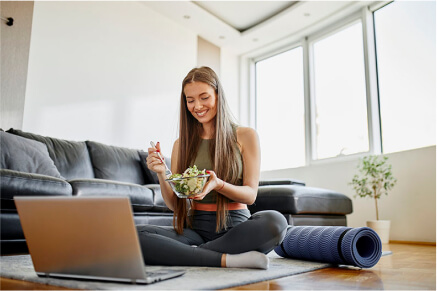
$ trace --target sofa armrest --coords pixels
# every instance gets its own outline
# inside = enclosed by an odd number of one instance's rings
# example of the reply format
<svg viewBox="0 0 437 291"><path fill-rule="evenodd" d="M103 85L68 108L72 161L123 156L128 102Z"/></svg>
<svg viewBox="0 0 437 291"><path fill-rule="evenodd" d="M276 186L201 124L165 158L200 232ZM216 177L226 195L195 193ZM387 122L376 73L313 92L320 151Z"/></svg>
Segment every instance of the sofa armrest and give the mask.
<svg viewBox="0 0 437 291"><path fill-rule="evenodd" d="M72 187L68 182L62 179L44 175L27 173L5 169L0 169L0 192L2 204L1 209L15 209L15 205L13 201L14 196L72 196Z"/></svg>
<svg viewBox="0 0 437 291"><path fill-rule="evenodd" d="M298 185L305 186L305 182L295 179L285 178L286 179L282 178L278 179L266 179L259 181L259 186L278 185Z"/></svg>

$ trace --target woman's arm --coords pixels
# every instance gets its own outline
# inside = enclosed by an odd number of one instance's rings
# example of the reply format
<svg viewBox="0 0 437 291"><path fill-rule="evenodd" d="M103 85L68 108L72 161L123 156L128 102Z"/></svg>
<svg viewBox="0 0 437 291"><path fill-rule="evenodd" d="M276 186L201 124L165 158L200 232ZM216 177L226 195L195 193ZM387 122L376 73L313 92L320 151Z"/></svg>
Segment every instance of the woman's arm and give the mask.
<svg viewBox="0 0 437 291"><path fill-rule="evenodd" d="M260 170L260 148L258 135L254 129L246 127L239 127L237 130L237 138L242 156L243 164L243 185L239 186L233 185L225 182L216 176L214 172L210 171L211 177L203 192L195 196L193 200L201 200L208 193L213 190L217 191L221 194L234 201L250 205L254 203L256 199L258 189Z"/></svg>
<svg viewBox="0 0 437 291"><path fill-rule="evenodd" d="M156 150L160 150L160 146L159 148L157 144L157 148L148 148L149 155L147 159L147 164L149 169L157 173L158 178L161 189L161 193L164 201L167 207L173 211L174 211L174 206L176 202L177 197L174 193L170 185L166 182L165 167L159 158L158 153L157 155ZM176 173L177 169L178 152L179 144L179 140L176 140L173 146L172 154L171 159L172 163L171 164L171 169L173 173Z"/></svg>

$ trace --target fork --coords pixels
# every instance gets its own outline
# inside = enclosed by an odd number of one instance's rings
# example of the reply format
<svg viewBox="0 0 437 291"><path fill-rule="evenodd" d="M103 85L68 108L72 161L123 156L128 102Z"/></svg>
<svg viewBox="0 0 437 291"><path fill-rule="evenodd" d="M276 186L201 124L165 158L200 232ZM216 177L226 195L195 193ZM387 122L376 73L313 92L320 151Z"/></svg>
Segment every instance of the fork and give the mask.
<svg viewBox="0 0 437 291"><path fill-rule="evenodd" d="M161 161L164 165L166 170L165 169L165 174L167 178L172 175L172 172L171 171L166 164L159 151L157 151L157 153ZM156 147L153 141L150 142L150 143L153 148L157 148Z"/></svg>

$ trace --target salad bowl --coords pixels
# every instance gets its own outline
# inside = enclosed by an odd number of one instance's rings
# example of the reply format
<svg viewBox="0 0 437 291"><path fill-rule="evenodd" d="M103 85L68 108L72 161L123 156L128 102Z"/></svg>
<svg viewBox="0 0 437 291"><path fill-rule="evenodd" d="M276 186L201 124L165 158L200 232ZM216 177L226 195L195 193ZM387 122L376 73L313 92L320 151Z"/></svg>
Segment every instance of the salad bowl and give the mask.
<svg viewBox="0 0 437 291"><path fill-rule="evenodd" d="M170 178L166 180L170 185L174 193L180 198L188 198L196 195L197 194L202 192L210 174L205 174L192 177L188 177Z"/></svg>
<svg viewBox="0 0 437 291"><path fill-rule="evenodd" d="M172 174L169 178L165 180L169 183L174 193L180 198L188 198L196 195L197 194L202 192L210 174L206 174L206 170L201 170L203 171L198 170L196 165L193 166L186 169L183 174Z"/></svg>

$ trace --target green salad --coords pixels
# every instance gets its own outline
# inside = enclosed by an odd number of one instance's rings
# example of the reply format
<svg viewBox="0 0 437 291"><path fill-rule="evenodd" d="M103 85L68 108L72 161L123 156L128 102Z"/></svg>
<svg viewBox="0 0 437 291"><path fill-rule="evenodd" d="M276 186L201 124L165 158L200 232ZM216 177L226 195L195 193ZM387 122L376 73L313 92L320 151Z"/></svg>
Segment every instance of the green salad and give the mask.
<svg viewBox="0 0 437 291"><path fill-rule="evenodd" d="M182 174L172 174L167 180L171 180L171 184L176 192L180 194L188 196L197 194L201 192L206 181L208 177L197 177L199 176L206 175L206 170L199 170L196 165L192 167L187 168Z"/></svg>

